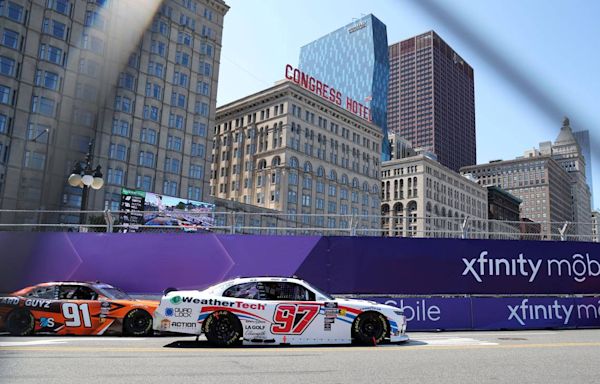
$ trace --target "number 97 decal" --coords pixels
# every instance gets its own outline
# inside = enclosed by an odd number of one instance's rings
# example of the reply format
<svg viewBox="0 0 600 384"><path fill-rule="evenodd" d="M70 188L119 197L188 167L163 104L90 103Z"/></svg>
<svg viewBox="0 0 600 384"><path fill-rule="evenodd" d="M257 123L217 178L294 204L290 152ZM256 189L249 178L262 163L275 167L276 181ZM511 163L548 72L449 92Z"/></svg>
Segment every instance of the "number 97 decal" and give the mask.
<svg viewBox="0 0 600 384"><path fill-rule="evenodd" d="M301 304L279 304L275 310L273 318L274 322L271 326L271 332L274 334L290 334L297 335L302 334L318 314L320 307L319 305Z"/></svg>

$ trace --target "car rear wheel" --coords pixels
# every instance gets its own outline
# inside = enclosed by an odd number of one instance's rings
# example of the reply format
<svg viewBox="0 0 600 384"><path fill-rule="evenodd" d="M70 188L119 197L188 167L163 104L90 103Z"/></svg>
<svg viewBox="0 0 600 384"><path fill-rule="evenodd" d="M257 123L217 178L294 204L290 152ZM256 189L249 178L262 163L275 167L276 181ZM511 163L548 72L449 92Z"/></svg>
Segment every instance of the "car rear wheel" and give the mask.
<svg viewBox="0 0 600 384"><path fill-rule="evenodd" d="M367 345L378 344L384 340L389 331L389 325L387 319L381 313L375 312L366 312L359 315L355 320L352 326L352 334L353 340L361 344Z"/></svg>
<svg viewBox="0 0 600 384"><path fill-rule="evenodd" d="M211 345L222 347L231 346L237 344L242 336L242 326L237 316L227 311L218 311L213 313L205 320L204 329L207 339Z"/></svg>
<svg viewBox="0 0 600 384"><path fill-rule="evenodd" d="M136 336L141 336L150 335L152 332L152 318L149 313L144 310L140 309L134 309L125 315L123 326L123 334L127 335Z"/></svg>
<svg viewBox="0 0 600 384"><path fill-rule="evenodd" d="M10 313L7 317L6 324L6 328L11 335L18 336L24 336L33 334L35 326L35 321L34 317L29 310L25 309L16 309Z"/></svg>

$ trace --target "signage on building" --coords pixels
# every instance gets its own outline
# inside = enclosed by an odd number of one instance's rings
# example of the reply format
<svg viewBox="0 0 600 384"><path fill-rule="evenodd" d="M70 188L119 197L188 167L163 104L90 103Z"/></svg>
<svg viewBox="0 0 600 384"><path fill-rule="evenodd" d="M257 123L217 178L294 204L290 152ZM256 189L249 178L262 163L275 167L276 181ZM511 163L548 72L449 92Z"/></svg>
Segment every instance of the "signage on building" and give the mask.
<svg viewBox="0 0 600 384"><path fill-rule="evenodd" d="M178 227L187 232L196 232L199 230L206 230L214 225L214 214L215 205L203 202L147 192L122 188L121 199L121 209L120 220L124 227L128 227L128 232L140 231L140 225L147 226L161 226Z"/></svg>
<svg viewBox="0 0 600 384"><path fill-rule="evenodd" d="M352 33L357 31L366 27L367 25L366 21L362 21L353 26L348 29L348 33Z"/></svg>
<svg viewBox="0 0 600 384"><path fill-rule="evenodd" d="M297 68L295 68L288 63L285 68L285 77L286 79L295 83L326 100L346 109L350 112L368 121L372 121L372 114L370 108L355 100L347 96L344 97L341 91L334 88Z"/></svg>

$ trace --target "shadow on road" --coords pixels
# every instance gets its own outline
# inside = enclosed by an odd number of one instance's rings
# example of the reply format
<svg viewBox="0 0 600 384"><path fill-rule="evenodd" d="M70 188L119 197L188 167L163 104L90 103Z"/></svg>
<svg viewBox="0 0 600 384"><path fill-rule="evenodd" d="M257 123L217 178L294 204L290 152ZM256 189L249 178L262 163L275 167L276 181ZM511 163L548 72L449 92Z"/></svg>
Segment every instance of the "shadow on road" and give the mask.
<svg viewBox="0 0 600 384"><path fill-rule="evenodd" d="M240 344L225 348L229 349L232 348L253 348L258 349L281 348L287 348L291 347L296 348L342 348L351 346L358 349L365 348L373 348L373 346L369 346L352 344L321 344L299 345L279 344L245 345ZM215 347L205 340L178 340L180 341L175 341L164 346L166 348L195 348L220 349L224 347ZM427 345L427 343L415 340L411 340L403 343L385 343L377 345L376 347L380 347L404 345L409 345L413 346L420 345Z"/></svg>

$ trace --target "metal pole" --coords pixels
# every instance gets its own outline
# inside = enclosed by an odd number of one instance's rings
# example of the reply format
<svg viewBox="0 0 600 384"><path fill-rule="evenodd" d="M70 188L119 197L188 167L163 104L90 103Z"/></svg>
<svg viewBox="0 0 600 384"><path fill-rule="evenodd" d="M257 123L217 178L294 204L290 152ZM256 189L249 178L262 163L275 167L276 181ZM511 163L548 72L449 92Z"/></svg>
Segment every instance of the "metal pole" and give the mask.
<svg viewBox="0 0 600 384"><path fill-rule="evenodd" d="M82 188L82 195L81 204L80 211L81 209L80 216L80 224L85 226L86 222L86 216L87 204L89 189L90 188L84 185Z"/></svg>

